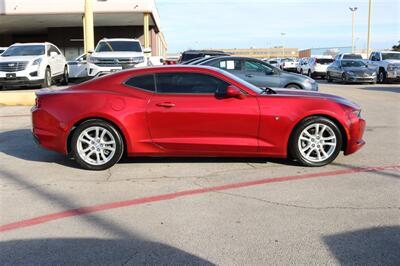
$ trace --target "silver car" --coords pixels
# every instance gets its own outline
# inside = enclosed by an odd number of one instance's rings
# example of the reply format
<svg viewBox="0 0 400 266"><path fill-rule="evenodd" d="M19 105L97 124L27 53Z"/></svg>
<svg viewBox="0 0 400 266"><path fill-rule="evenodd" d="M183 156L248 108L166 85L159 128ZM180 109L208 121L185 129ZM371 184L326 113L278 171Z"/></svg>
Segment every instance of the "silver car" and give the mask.
<svg viewBox="0 0 400 266"><path fill-rule="evenodd" d="M202 61L199 65L205 65L219 68L229 72L243 79L256 86L261 87L290 88L314 91L318 91L318 84L312 79L308 77L293 73L289 73L281 70L267 63L257 59L252 58L228 56L224 56L220 57L212 58L206 61Z"/></svg>

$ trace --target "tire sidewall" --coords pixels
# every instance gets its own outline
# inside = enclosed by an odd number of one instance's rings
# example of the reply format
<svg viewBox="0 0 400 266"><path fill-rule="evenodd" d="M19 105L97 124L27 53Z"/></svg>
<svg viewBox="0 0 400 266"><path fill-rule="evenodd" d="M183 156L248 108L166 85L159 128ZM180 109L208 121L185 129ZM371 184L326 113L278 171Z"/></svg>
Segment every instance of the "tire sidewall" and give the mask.
<svg viewBox="0 0 400 266"><path fill-rule="evenodd" d="M105 170L111 167L115 164L121 159L124 152L124 143L121 135L115 127L109 123L105 121L97 119L92 119L94 120L89 120L79 125L73 133L71 144L71 148L72 154L75 159L80 166L85 169L92 170ZM115 153L112 159L106 163L102 165L93 165L86 162L81 158L77 150L77 146L79 135L86 129L93 126L97 126L102 127L109 130L115 139L116 143L116 148Z"/></svg>
<svg viewBox="0 0 400 266"><path fill-rule="evenodd" d="M63 74L62 85L67 85L69 81L69 77L68 68L69 67L65 66Z"/></svg>
<svg viewBox="0 0 400 266"><path fill-rule="evenodd" d="M340 153L343 141L341 132L337 125L329 119L324 117L316 116L307 118L300 122L294 131L290 143L290 153L292 157L298 160L302 165L307 166L314 166L318 167L326 165L330 163L335 160L339 153ZM328 126L332 129L336 136L337 144L333 153L330 157L325 160L321 162L314 162L310 161L303 157L298 147L298 140L302 131L307 127L315 123L323 124Z"/></svg>
<svg viewBox="0 0 400 266"><path fill-rule="evenodd" d="M48 66L45 71L45 75L43 83L43 87L51 87L52 83L51 72L51 70Z"/></svg>

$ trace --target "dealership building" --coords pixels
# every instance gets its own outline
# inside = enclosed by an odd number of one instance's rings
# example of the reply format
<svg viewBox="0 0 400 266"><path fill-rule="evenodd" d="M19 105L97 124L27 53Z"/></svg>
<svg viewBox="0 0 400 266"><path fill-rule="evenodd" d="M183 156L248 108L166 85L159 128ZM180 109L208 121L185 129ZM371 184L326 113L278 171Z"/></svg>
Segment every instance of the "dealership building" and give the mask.
<svg viewBox="0 0 400 266"><path fill-rule="evenodd" d="M67 59L71 59L83 53L84 49L83 24L84 0L0 0L0 46L8 46L14 43L37 42L51 42L58 46L64 53ZM146 39L153 56L166 56L167 45L160 27L160 18L156 7L155 0L93 0L94 32L95 43L104 38L135 38L140 40L143 45Z"/></svg>

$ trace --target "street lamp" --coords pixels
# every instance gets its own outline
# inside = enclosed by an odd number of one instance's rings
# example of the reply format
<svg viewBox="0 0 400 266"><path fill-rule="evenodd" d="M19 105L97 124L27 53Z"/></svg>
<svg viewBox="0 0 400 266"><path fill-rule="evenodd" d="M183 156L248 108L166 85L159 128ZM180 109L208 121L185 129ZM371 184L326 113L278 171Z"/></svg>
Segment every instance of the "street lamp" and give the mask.
<svg viewBox="0 0 400 266"><path fill-rule="evenodd" d="M284 36L287 34L283 32L281 33L282 39L282 56L284 59L285 55L284 40Z"/></svg>
<svg viewBox="0 0 400 266"><path fill-rule="evenodd" d="M370 45L371 29L371 17L372 9L371 11L372 7L372 0L369 0L368 13L368 25L367 42L367 57L369 56L370 52Z"/></svg>
<svg viewBox="0 0 400 266"><path fill-rule="evenodd" d="M356 12L358 8L356 7L349 7L349 8L352 13L352 53L356 52L355 51L355 45L354 41L355 35L355 12Z"/></svg>

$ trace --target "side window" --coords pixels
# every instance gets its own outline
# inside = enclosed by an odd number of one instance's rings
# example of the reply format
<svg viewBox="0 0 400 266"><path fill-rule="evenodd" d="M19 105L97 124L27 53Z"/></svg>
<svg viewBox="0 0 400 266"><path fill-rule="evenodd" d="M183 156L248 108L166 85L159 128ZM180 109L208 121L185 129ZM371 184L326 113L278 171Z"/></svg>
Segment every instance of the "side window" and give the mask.
<svg viewBox="0 0 400 266"><path fill-rule="evenodd" d="M132 77L125 82L125 85L145 90L152 92L155 92L155 82L153 73L148 75L144 75L136 76Z"/></svg>
<svg viewBox="0 0 400 266"><path fill-rule="evenodd" d="M211 94L220 93L226 89L230 85L226 82L215 77L206 74L194 73L177 72L175 73L162 73L156 74L156 87L158 93L189 94Z"/></svg>
<svg viewBox="0 0 400 266"><path fill-rule="evenodd" d="M50 45L49 47L48 45L48 50L47 55L50 56L51 52L56 52L59 56L60 52L57 48L52 45Z"/></svg>
<svg viewBox="0 0 400 266"><path fill-rule="evenodd" d="M240 71L241 69L241 62L240 60L228 59L226 60L216 60L218 61L213 64L214 67L217 67L221 69L228 70L233 70Z"/></svg>
<svg viewBox="0 0 400 266"><path fill-rule="evenodd" d="M269 67L268 66L256 61L245 61L245 70L249 72L261 72L265 73L268 72L272 72L272 69Z"/></svg>

